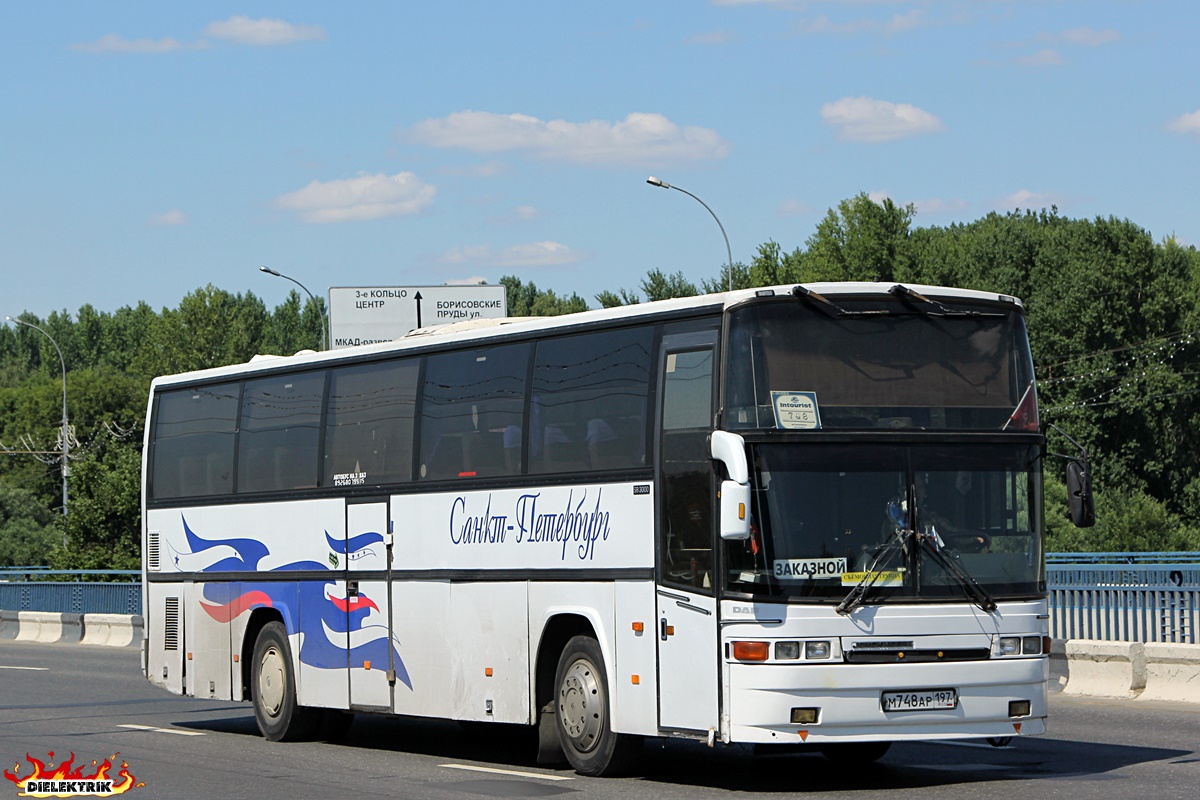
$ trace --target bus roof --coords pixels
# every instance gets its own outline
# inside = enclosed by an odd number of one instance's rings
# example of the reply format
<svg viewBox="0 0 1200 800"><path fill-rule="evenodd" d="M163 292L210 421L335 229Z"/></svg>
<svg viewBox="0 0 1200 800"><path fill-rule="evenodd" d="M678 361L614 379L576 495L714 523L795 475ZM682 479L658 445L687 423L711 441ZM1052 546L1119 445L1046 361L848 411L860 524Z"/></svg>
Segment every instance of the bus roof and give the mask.
<svg viewBox="0 0 1200 800"><path fill-rule="evenodd" d="M795 284L761 287L592 310L553 317L515 317L471 320L417 329L396 340L319 352L306 350L291 356L257 355L248 362L158 377L152 381L152 390L160 386L226 377L233 379L252 373L274 371L285 365L290 368L300 368L391 353L401 353L436 345L486 341L515 334L638 320L649 317L685 315L689 312L718 312L758 298L791 294ZM824 296L842 298L854 297L863 298L888 296L896 282L847 282L801 283L810 291ZM938 300L967 300L1010 303L1022 309L1020 300L1011 296L973 290L915 284L903 284L909 289Z"/></svg>

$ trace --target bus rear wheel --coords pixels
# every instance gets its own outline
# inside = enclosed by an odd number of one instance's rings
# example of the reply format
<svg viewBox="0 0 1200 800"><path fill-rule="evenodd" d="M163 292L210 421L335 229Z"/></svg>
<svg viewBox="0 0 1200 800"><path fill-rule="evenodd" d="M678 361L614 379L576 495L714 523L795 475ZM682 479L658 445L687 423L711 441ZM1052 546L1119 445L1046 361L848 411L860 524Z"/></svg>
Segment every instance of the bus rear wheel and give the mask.
<svg viewBox="0 0 1200 800"><path fill-rule="evenodd" d="M288 638L283 623L273 620L264 626L256 639L251 667L251 691L257 724L264 737L271 741L291 741L310 738L315 732L320 719L318 710L302 707L297 703L296 684Z"/></svg>
<svg viewBox="0 0 1200 800"><path fill-rule="evenodd" d="M615 775L625 772L633 765L641 744L640 737L614 733L611 728L611 707L608 682L601 651L595 639L589 636L574 636L564 647L556 672L555 717L560 745L570 764L579 774L593 776Z"/></svg>

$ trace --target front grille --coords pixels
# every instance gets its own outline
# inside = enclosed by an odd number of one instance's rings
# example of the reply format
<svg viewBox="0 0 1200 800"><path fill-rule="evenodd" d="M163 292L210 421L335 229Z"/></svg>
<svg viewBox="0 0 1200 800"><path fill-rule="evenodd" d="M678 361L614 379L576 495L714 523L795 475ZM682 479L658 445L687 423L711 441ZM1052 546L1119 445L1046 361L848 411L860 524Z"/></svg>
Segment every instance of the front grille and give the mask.
<svg viewBox="0 0 1200 800"><path fill-rule="evenodd" d="M927 649L850 651L845 654L845 662L850 663L867 664L890 663L913 663L977 661L990 659L990 650L986 648L970 648L972 649L942 650Z"/></svg>

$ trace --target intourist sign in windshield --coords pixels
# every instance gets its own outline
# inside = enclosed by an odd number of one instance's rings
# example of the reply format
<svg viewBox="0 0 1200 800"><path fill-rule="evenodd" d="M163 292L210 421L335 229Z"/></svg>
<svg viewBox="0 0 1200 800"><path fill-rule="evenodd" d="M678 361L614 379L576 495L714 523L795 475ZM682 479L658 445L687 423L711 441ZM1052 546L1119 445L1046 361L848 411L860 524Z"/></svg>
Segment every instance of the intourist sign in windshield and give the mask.
<svg viewBox="0 0 1200 800"><path fill-rule="evenodd" d="M417 328L439 325L480 318L502 318L507 315L505 287L490 286L354 287L330 287L329 294L331 345L335 349L394 340Z"/></svg>

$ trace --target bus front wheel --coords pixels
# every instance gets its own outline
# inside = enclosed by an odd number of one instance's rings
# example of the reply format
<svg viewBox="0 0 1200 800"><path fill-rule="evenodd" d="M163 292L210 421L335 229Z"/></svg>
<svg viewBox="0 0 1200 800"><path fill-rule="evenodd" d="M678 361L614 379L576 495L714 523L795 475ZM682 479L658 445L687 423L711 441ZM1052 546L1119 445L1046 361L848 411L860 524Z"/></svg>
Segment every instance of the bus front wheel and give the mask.
<svg viewBox="0 0 1200 800"><path fill-rule="evenodd" d="M560 745L571 766L581 775L602 776L623 773L632 766L641 743L639 737L614 733L611 728L611 707L608 682L601 651L595 639L589 636L574 636L566 645L561 655L556 672L555 715Z"/></svg>
<svg viewBox="0 0 1200 800"><path fill-rule="evenodd" d="M263 627L255 642L251 673L251 690L257 724L264 737L271 741L284 741L297 740L312 737L320 720L317 710L302 707L297 702L296 685L287 633L283 623L273 620Z"/></svg>

